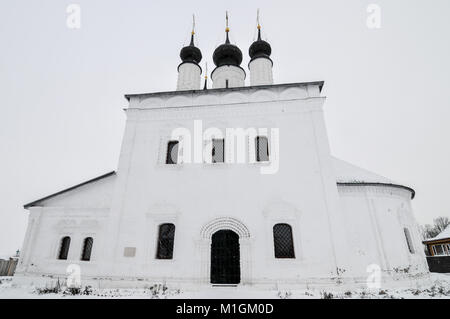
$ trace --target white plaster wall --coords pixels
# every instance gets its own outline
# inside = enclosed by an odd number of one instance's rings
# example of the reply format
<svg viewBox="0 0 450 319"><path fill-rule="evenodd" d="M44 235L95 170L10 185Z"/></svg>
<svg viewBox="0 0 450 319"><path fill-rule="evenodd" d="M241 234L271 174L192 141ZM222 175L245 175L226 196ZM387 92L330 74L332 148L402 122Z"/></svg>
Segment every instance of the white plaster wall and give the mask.
<svg viewBox="0 0 450 319"><path fill-rule="evenodd" d="M224 65L226 66L221 66L216 68L211 75L213 83L213 88L225 88L227 79L228 81L228 88L237 87L243 87L245 84L245 72L242 68L234 66Z"/></svg>
<svg viewBox="0 0 450 319"><path fill-rule="evenodd" d="M353 273L367 276L367 267L372 264L379 265L384 272L395 274L407 272L413 274L428 272L428 268L423 250L417 225L415 221L411 207L411 193L405 190L382 186L340 186L339 191L344 214L345 228L351 253L354 257L350 269ZM414 248L414 255L409 252L403 228L408 228L411 234Z"/></svg>
<svg viewBox="0 0 450 319"><path fill-rule="evenodd" d="M39 225L36 225L35 233L31 236L30 247L26 251L26 255L21 257L20 263L17 272L19 274L27 273L30 274L34 273L52 275L66 275L67 267L71 264L77 264L81 266L82 276L95 276L104 272L102 266L104 259L102 253L108 243L106 240L104 230L108 220L108 211L99 209L80 209L46 208L37 208L31 210L30 214L34 214L39 213ZM90 261L80 261L81 256L83 241L87 237L92 237L94 242ZM61 239L66 236L70 236L71 240L68 258L67 260L57 260Z"/></svg>
<svg viewBox="0 0 450 319"><path fill-rule="evenodd" d="M45 274L64 277L68 264L79 263L84 278L115 278L118 285L132 279L134 285L143 280L148 283L161 282L192 285L209 284L210 231L204 229L237 229L240 236L241 258L241 278L243 284L290 285L301 283L318 283L338 277L338 269L343 270L342 276L365 278L368 263L377 263L386 271L411 266L411 272L423 272L427 270L407 191L389 188L337 187L333 159L330 154L322 107L324 100L316 83L265 89L224 90L131 97L117 174L43 202L40 207L30 207L30 219L17 274ZM230 164L214 164L206 163L165 165L166 148L173 129L183 127L193 130L194 120L203 120L203 128L279 128L280 146L279 171L272 175L261 175L262 163ZM289 223L293 230L295 259L274 259L272 227L277 223ZM158 225L172 222L176 227L173 260L159 260L155 259L158 231ZM92 261L80 262L82 240L89 236L94 238ZM68 261L61 261L56 259L61 237L72 236ZM409 228L415 242L415 255L409 255L403 233L404 226ZM136 247L136 257L123 257L124 247ZM248 157L253 145L249 142Z"/></svg>
<svg viewBox="0 0 450 319"><path fill-rule="evenodd" d="M272 61L266 58L257 58L249 63L250 77L250 85L254 86L259 85L269 85L273 84Z"/></svg>
<svg viewBox="0 0 450 319"><path fill-rule="evenodd" d="M337 232L329 232L335 227L330 224L336 214L338 197L335 179L331 172L331 159L323 121L322 108L324 99L316 96L317 91L303 86L295 88L266 90L259 93L255 90L228 93L218 92L217 104L185 108L172 108L172 106L195 105L192 101L195 97L178 98L175 103L160 100L155 104L145 100L131 101L125 138L128 142L121 156L118 172L118 182L111 213L116 222L113 273L118 276L131 273L160 280L209 282L208 259L210 242L201 238L201 228L218 217L230 217L238 220L249 230L250 238L241 243L241 249L249 254L241 254L243 283L258 283L294 282L310 278L330 278L335 273L337 265L335 246ZM191 164L169 165L164 164L167 143L174 128L185 127L193 131L193 120L202 119L204 128L217 127L222 129L239 127L280 128L280 171L273 175L260 175L261 164ZM274 255L272 227L276 222L288 222L293 228L297 259L292 260L275 260ZM155 260L157 227L163 222L173 222L176 226L174 260ZM125 247L136 247L136 256L132 258L122 256Z"/></svg>
<svg viewBox="0 0 450 319"><path fill-rule="evenodd" d="M196 90L200 89L201 81L201 68L197 64L191 63L184 63L179 66L178 73L177 90Z"/></svg>
<svg viewBox="0 0 450 319"><path fill-rule="evenodd" d="M107 251L106 247L109 243L105 231L109 220L108 218L116 177L112 175L42 202L36 207L29 208L29 222L16 274L33 274L66 275L67 266L74 263L82 265L82 275L93 276L103 273L102 264L108 262L104 257L103 252ZM94 241L90 262L80 261L83 240L87 237L93 237ZM57 260L61 239L66 236L71 236L71 243L67 260Z"/></svg>

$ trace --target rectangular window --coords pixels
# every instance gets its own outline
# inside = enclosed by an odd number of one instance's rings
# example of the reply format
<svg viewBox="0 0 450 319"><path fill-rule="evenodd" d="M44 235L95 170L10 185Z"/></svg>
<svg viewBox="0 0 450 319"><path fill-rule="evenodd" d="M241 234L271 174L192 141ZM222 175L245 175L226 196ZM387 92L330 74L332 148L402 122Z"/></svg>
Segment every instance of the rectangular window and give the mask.
<svg viewBox="0 0 450 319"><path fill-rule="evenodd" d="M224 139L212 139L212 163L223 163L224 161L225 146Z"/></svg>
<svg viewBox="0 0 450 319"><path fill-rule="evenodd" d="M450 244L447 244L445 245L447 250L447 255L450 255Z"/></svg>
<svg viewBox="0 0 450 319"><path fill-rule="evenodd" d="M434 254L437 255L444 255L444 251L443 246L439 244L440 245L435 245L433 246Z"/></svg>
<svg viewBox="0 0 450 319"><path fill-rule="evenodd" d="M179 142L177 141L169 141L168 144L166 158L166 164L177 164L178 158L178 148Z"/></svg>
<svg viewBox="0 0 450 319"><path fill-rule="evenodd" d="M256 139L256 161L259 162L264 162L269 161L269 153L268 142L268 138L264 136L257 136Z"/></svg>
<svg viewBox="0 0 450 319"><path fill-rule="evenodd" d="M83 247L81 256L81 260L84 261L90 261L92 251L93 243L93 239L92 237L88 237L84 239L83 243Z"/></svg>
<svg viewBox="0 0 450 319"><path fill-rule="evenodd" d="M404 232L408 248L411 254L414 254L415 252L413 245L411 236L409 230L410 229L404 228Z"/></svg>
<svg viewBox="0 0 450 319"><path fill-rule="evenodd" d="M69 250L70 246L71 238L68 236L64 236L61 241L60 248L58 256L58 259L63 260L67 260Z"/></svg>
<svg viewBox="0 0 450 319"><path fill-rule="evenodd" d="M158 241L157 252L156 259L172 259L173 257L174 238L175 232L175 225L168 223L160 225L159 230Z"/></svg>
<svg viewBox="0 0 450 319"><path fill-rule="evenodd" d="M275 258L295 258L292 230L291 226L287 224L276 224L273 228L274 244L275 254Z"/></svg>

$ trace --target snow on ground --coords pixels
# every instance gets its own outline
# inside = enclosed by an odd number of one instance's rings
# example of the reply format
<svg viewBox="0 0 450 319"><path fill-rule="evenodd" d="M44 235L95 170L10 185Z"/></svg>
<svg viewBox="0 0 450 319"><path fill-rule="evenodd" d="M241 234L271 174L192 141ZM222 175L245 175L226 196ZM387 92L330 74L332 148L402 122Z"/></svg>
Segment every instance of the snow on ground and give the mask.
<svg viewBox="0 0 450 319"><path fill-rule="evenodd" d="M100 289L84 287L79 290L73 290L63 287L49 286L45 287L21 286L14 284L13 277L0 277L0 299L22 298L29 299L41 298L45 299L66 298L145 298L172 299L172 298L195 299L275 299L279 298L296 299L330 299L334 298L343 299L394 299L403 298L407 299L418 298L443 298L450 299L450 274L439 274L433 273L429 282L425 284L418 284L416 288L397 288L372 290L368 289L345 289L345 287L324 289L312 289L277 291L273 290L262 290L240 287L213 287L197 291L184 291L169 289L162 285L155 285L148 288L134 289Z"/></svg>

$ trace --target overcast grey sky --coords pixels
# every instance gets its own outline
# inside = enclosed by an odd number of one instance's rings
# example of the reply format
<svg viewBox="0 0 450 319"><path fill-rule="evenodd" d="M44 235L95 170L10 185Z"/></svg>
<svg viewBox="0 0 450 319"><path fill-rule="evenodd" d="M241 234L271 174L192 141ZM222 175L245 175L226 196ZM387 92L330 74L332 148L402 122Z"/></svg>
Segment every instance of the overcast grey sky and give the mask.
<svg viewBox="0 0 450 319"><path fill-rule="evenodd" d="M450 134L450 0L377 0L213 1L84 0L74 1L54 0L26 1L0 1L0 90L1 94L0 143L1 150L0 180L1 206L0 213L0 255L11 254L22 245L27 223L27 212L21 207L25 203L115 169L117 165L125 119L122 108L127 106L123 94L175 90L180 48L188 42L192 13L196 13L198 46L211 67L213 50L224 39L224 11L230 11L231 40L239 46L245 55L243 66L248 64L248 48L255 36L256 9L260 7L263 34L272 44L275 83L282 83L324 80L325 112L332 152L336 156L414 188L418 193L413 205L418 223L430 223L436 216L450 216L449 186L450 176L449 138ZM66 8L71 2L81 5L81 29L68 29ZM369 29L366 24L367 7L372 2L381 7L381 29Z"/></svg>

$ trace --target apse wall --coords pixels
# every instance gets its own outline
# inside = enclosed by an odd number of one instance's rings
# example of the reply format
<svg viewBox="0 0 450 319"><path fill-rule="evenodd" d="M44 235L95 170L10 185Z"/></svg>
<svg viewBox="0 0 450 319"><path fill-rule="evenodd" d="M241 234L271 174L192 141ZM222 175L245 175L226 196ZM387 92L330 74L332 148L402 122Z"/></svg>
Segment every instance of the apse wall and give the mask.
<svg viewBox="0 0 450 319"><path fill-rule="evenodd" d="M348 243L349 255L352 261L349 271L357 276L368 277L367 267L373 264L378 265L383 272L394 274L415 274L428 272L419 232L411 207L411 192L405 189L381 185L377 186L359 185L351 186L347 185L338 187L342 208ZM409 231L411 239L411 247L414 252L410 252L405 233L405 227Z"/></svg>

